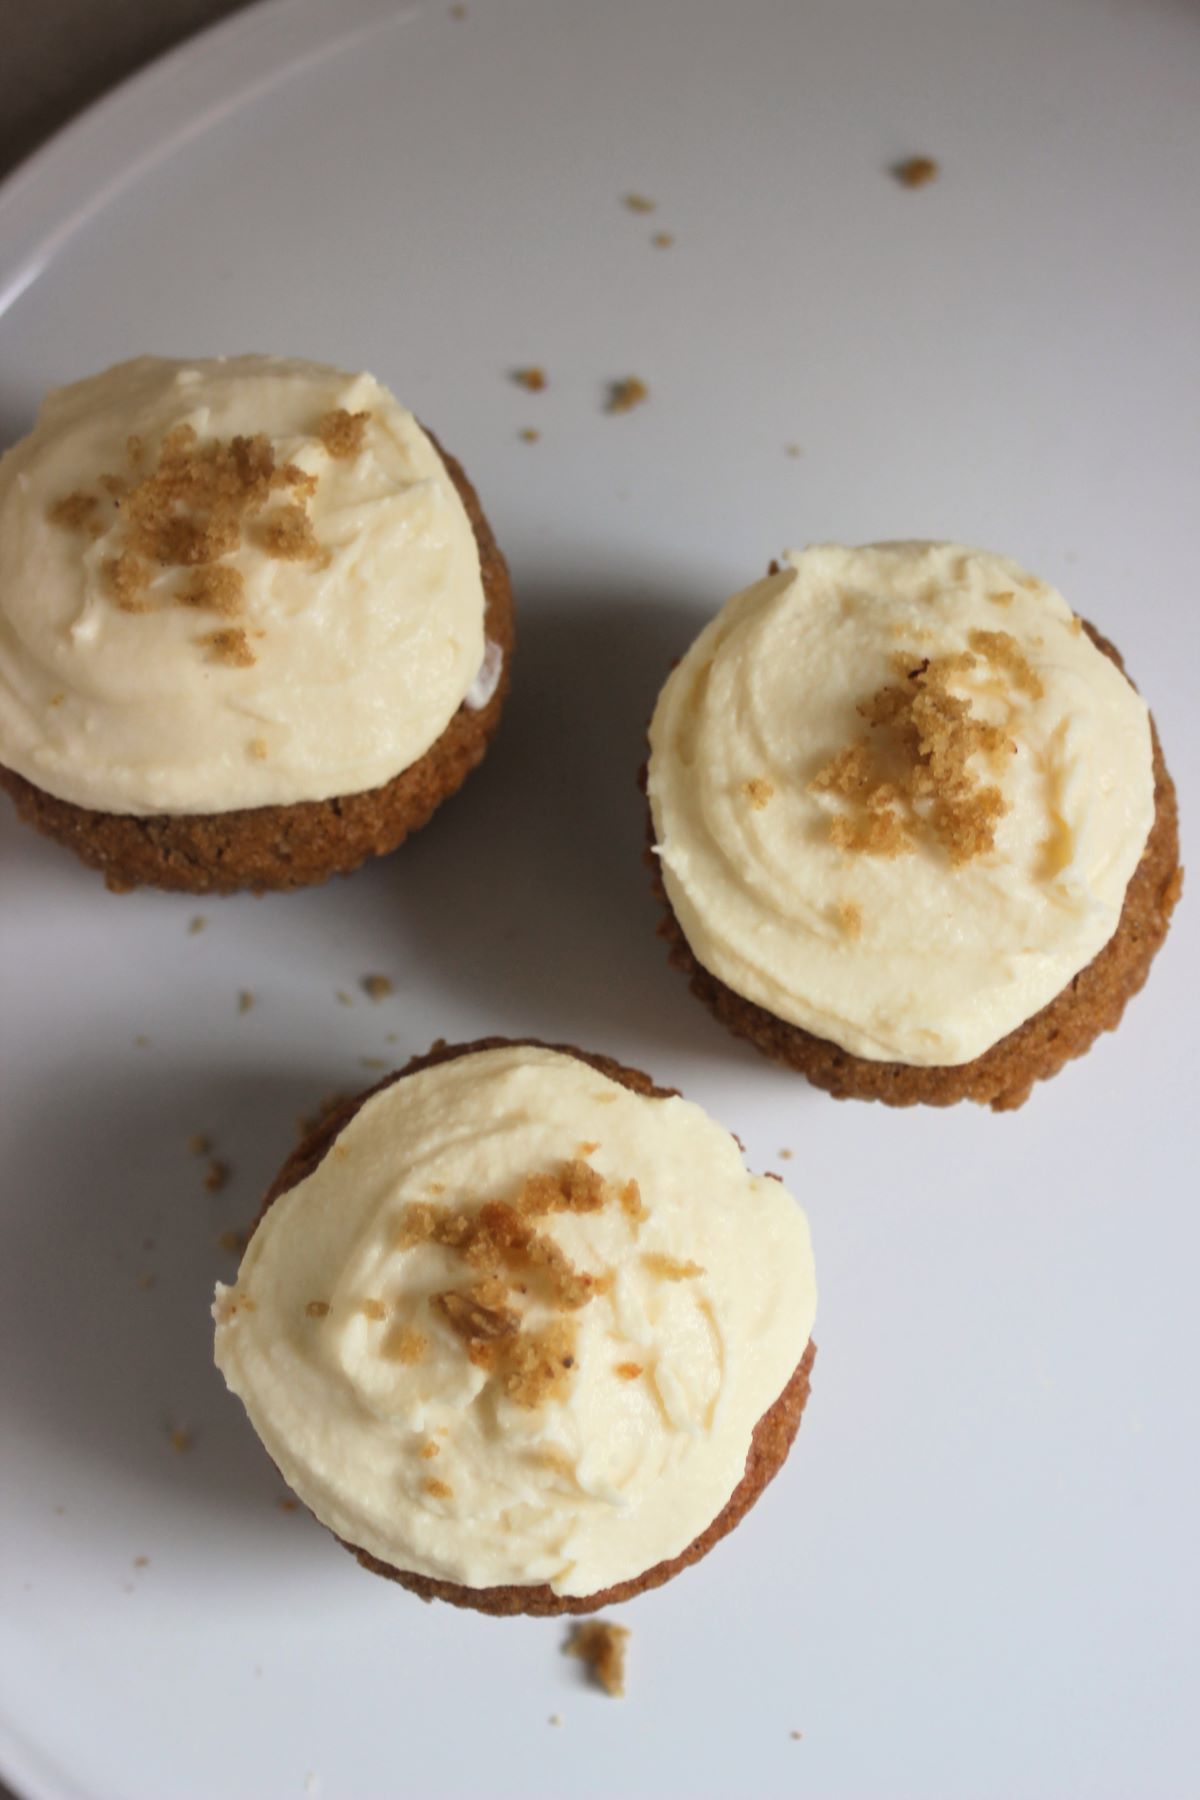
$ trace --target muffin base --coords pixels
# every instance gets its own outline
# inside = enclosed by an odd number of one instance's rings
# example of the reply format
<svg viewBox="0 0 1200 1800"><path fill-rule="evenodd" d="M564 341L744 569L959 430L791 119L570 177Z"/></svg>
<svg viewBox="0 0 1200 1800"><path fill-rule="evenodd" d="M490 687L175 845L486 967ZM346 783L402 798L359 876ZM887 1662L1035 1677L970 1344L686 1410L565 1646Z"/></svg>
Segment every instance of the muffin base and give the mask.
<svg viewBox="0 0 1200 1800"><path fill-rule="evenodd" d="M1003 1112L1021 1107L1037 1081L1053 1077L1067 1061L1084 1054L1102 1032L1117 1028L1128 1001L1143 987L1182 889L1175 787L1165 765L1157 731L1151 718L1155 814L1143 853L1130 881L1116 932L1103 948L1051 1002L977 1058L959 1065L920 1066L861 1058L795 1024L783 1020L728 987L697 960L668 898L658 859L653 853L653 818L646 858L664 914L657 931L668 943L668 961L687 975L692 991L730 1031L754 1044L763 1054L795 1070L838 1099L878 1100L895 1107L922 1104L945 1106L967 1099ZM1123 660L1114 646L1085 621L1085 628L1097 647L1125 673Z"/></svg>
<svg viewBox="0 0 1200 1800"><path fill-rule="evenodd" d="M475 711L462 703L440 736L419 759L386 784L343 797L213 813L136 816L91 810L54 797L0 764L0 786L8 792L20 817L43 834L67 846L86 864L101 871L110 890L120 894L142 885L199 894L295 889L353 871L369 857L388 854L423 825L481 761L496 730L507 692L515 630L512 596L507 567L472 486L458 462L437 446L469 517L478 546L485 603L485 636L500 647L503 659L499 683L487 705Z"/></svg>
<svg viewBox="0 0 1200 1800"><path fill-rule="evenodd" d="M742 1479L713 1523L677 1556L660 1562L635 1578L585 1596L562 1596L546 1584L470 1587L400 1569L345 1540L337 1539L368 1571L394 1581L428 1602L434 1599L497 1616L587 1614L624 1601L665 1582L702 1557L741 1520L782 1466L797 1432L808 1396L816 1346L810 1339L801 1361L778 1398L759 1420L753 1434ZM659 1098L671 1097L677 1090L658 1088L647 1074L572 1045L546 1044L537 1039L492 1037L458 1045L437 1044L370 1089L334 1108L289 1157L266 1194L255 1228L274 1201L312 1173L357 1111L370 1097L410 1074L472 1053L514 1045L553 1049L585 1063L638 1094Z"/></svg>

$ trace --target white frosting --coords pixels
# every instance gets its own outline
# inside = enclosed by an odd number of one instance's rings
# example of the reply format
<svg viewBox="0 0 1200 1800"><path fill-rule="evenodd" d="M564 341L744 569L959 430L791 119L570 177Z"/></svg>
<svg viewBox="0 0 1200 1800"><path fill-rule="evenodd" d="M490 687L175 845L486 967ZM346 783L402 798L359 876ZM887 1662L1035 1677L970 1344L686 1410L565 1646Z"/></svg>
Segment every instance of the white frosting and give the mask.
<svg viewBox="0 0 1200 1800"><path fill-rule="evenodd" d="M217 1287L216 1361L285 1479L331 1530L394 1566L471 1586L548 1583L561 1595L585 1595L636 1576L687 1547L719 1514L742 1476L754 1426L783 1390L804 1352L816 1312L809 1232L802 1214L777 1180L749 1175L733 1138L688 1101L639 1097L571 1056L515 1045L468 1055L400 1080L367 1101L311 1176L273 1204L250 1242L234 1289ZM530 1408L513 1403L427 1304L431 1293L468 1284L463 1260L433 1243L402 1251L394 1239L407 1202L428 1201L439 1183L444 1204L511 1198L526 1177L576 1157L582 1140L597 1173L618 1183L636 1179L648 1215L638 1226L619 1205L538 1221L582 1270L614 1273L613 1285L577 1311L576 1365L566 1398ZM410 1366L382 1354L388 1331L409 1322L429 1339L424 1361ZM659 1251L704 1273L669 1281L642 1259ZM550 1314L531 1284L526 1323L534 1328ZM362 1300L383 1301L387 1319L367 1318ZM310 1299L329 1303L326 1317L308 1316ZM431 1477L452 1491L440 1499L426 1489ZM634 1380L616 1373L623 1362L645 1371Z"/></svg>
<svg viewBox="0 0 1200 1800"><path fill-rule="evenodd" d="M738 994L862 1058L951 1066L977 1057L1052 1000L1112 937L1155 814L1148 710L1125 677L1092 643L1061 596L1008 559L948 544L900 543L851 549L826 544L788 555L782 569L733 598L701 634L662 690L652 724L648 788L664 882L675 914L698 961ZM1015 747L999 773L980 757L979 781L997 782L1006 805L992 850L956 866L932 838L893 858L841 850L830 839L830 821L847 803L808 784L830 756L868 731L856 707L897 676L891 660L898 651L928 657L967 650L974 630L1009 633L1032 667L1044 691L1035 699L982 658L952 684L977 717L1002 727ZM770 796L753 805L746 784L761 782ZM846 929L847 909L858 909L859 936Z"/></svg>
<svg viewBox="0 0 1200 1800"><path fill-rule="evenodd" d="M484 600L477 547L468 516L439 455L414 418L373 377L280 358L247 356L192 363L142 357L49 395L34 430L0 459L0 761L59 798L93 809L133 814L209 812L331 798L382 785L416 761L439 736L463 700L484 659ZM328 561L281 561L266 554L253 527L221 562L244 580L243 627L256 661L245 668L221 662L196 641L232 621L175 603L186 570L158 567L148 592L154 610L130 614L116 605L103 569L122 549L121 511L106 495L96 509L99 537L52 522L48 512L68 494L96 493L105 473L130 477L127 439L141 438L151 468L165 434L183 424L203 440L266 433L279 466L290 462L319 481L307 511ZM312 435L322 415L338 410L370 413L360 454L338 460Z"/></svg>

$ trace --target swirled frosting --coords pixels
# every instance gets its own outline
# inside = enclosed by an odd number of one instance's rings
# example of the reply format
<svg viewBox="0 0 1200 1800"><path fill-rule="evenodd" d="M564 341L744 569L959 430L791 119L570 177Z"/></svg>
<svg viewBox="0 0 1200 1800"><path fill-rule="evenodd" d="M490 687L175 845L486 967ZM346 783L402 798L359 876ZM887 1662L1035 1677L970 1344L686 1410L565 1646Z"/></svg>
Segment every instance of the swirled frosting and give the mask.
<svg viewBox="0 0 1200 1800"><path fill-rule="evenodd" d="M636 1576L686 1548L716 1518L742 1477L755 1423L780 1395L804 1353L816 1309L813 1267L805 1218L777 1180L749 1175L733 1138L690 1102L637 1095L568 1054L516 1044L465 1055L396 1081L365 1102L312 1174L272 1204L249 1244L235 1286L216 1289L216 1361L285 1479L326 1526L393 1566L474 1587L547 1583L561 1595L587 1595Z"/></svg>
<svg viewBox="0 0 1200 1800"><path fill-rule="evenodd" d="M663 880L674 912L698 961L738 994L862 1058L951 1066L977 1057L1051 1001L1112 937L1155 814L1148 710L1120 669L1096 647L1060 594L1008 559L957 545L915 542L789 552L779 570L733 598L700 635L664 686L652 721L648 789Z"/></svg>
<svg viewBox="0 0 1200 1800"><path fill-rule="evenodd" d="M243 356L192 363L142 357L48 395L34 430L0 459L0 761L51 794L91 809L133 814L208 812L325 799L383 785L417 760L438 737L476 680L484 660L484 596L473 528L439 454L410 413L373 377L274 356Z"/></svg>

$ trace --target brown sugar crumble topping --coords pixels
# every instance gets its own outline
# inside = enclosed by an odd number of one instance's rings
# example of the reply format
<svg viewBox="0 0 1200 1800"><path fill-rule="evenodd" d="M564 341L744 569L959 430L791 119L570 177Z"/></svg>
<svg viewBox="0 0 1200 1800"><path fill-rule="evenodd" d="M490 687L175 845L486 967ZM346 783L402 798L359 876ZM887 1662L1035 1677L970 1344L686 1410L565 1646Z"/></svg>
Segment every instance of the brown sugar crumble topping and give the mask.
<svg viewBox="0 0 1200 1800"><path fill-rule="evenodd" d="M893 173L899 183L910 188L919 188L935 180L940 172L939 164L933 159L924 155L909 157L894 166Z"/></svg>
<svg viewBox="0 0 1200 1800"><path fill-rule="evenodd" d="M145 447L137 437L127 439L129 474L103 473L97 482L106 498L82 491L66 495L47 510L52 524L98 537L114 532L118 552L102 564L103 583L120 610L133 614L154 610L148 592L156 569L189 569L197 572L172 595L178 604L233 617L244 609L244 581L241 572L220 561L241 546L247 526L281 492L292 498L259 521L258 541L268 554L282 560L318 562L329 557L317 540L305 505L318 488L318 478L290 462L278 467L270 439L263 433L200 441L193 427L184 423L167 433L159 447L157 463L147 471ZM361 452L370 415L337 409L320 418L313 434L333 459L349 460ZM230 667L249 667L255 660L243 633L236 636L214 634L198 640Z"/></svg>
<svg viewBox="0 0 1200 1800"><path fill-rule="evenodd" d="M625 1667L626 1645L631 1633L628 1628L601 1620L589 1620L574 1626L565 1649L567 1653L582 1660L591 1679L613 1697L622 1697L625 1692Z"/></svg>
<svg viewBox="0 0 1200 1800"><path fill-rule="evenodd" d="M306 1316L315 1319L322 1319L330 1313L330 1304L326 1301L313 1299L307 1302L304 1309Z"/></svg>
<svg viewBox="0 0 1200 1800"><path fill-rule="evenodd" d="M763 810L773 796L775 791L773 786L767 779L755 777L743 782L741 791L755 811Z"/></svg>
<svg viewBox="0 0 1200 1800"><path fill-rule="evenodd" d="M528 1175L511 1201L490 1201L471 1211L423 1201L408 1204L399 1222L395 1242L402 1251L430 1242L454 1252L471 1268L473 1278L467 1286L430 1295L429 1308L463 1342L469 1361L486 1372L510 1400L526 1409L566 1397L575 1364L575 1312L611 1287L611 1273L594 1274L578 1269L553 1238L536 1227L537 1220L559 1212L592 1213L615 1200L632 1220L643 1212L636 1182L614 1187L583 1160L573 1158L556 1171ZM557 1314L539 1328L528 1327L516 1301L533 1283Z"/></svg>
<svg viewBox="0 0 1200 1800"><path fill-rule="evenodd" d="M834 915L841 929L848 938L855 939L861 937L863 922L861 910L854 902L840 902L834 906Z"/></svg>
<svg viewBox="0 0 1200 1800"><path fill-rule="evenodd" d="M423 1445L419 1453L422 1460L431 1460L437 1457L440 1453L440 1447L437 1443L430 1440Z"/></svg>
<svg viewBox="0 0 1200 1800"><path fill-rule="evenodd" d="M435 1477L430 1477L425 1480L424 1485L425 1490L431 1497L441 1499L449 1499L453 1497L453 1489L447 1482Z"/></svg>
<svg viewBox="0 0 1200 1800"><path fill-rule="evenodd" d="M271 556L283 561L312 561L322 556L322 547L316 537L308 513L302 504L291 503L277 509L262 521L259 534L260 541Z"/></svg>
<svg viewBox="0 0 1200 1800"><path fill-rule="evenodd" d="M351 414L342 408L324 414L318 423L315 434L330 456L336 460L351 460L363 450L370 414L365 411Z"/></svg>
<svg viewBox="0 0 1200 1800"><path fill-rule="evenodd" d="M702 1266L690 1260L678 1260L664 1253L651 1251L644 1253L641 1259L644 1267L651 1273L665 1280L678 1281L702 1276L705 1272Z"/></svg>
<svg viewBox="0 0 1200 1800"><path fill-rule="evenodd" d="M233 667L248 667L253 665L257 660L250 646L245 630L241 627L230 627L203 634L195 640L200 645L208 648L212 654L212 660Z"/></svg>
<svg viewBox="0 0 1200 1800"><path fill-rule="evenodd" d="M51 523L64 529L78 531L87 529L93 520L95 512L100 503L97 496L78 490L63 497L48 508L47 517Z"/></svg>
<svg viewBox="0 0 1200 1800"><path fill-rule="evenodd" d="M614 1366L615 1372L622 1380L631 1381L638 1379L643 1372L643 1366L633 1361L623 1361Z"/></svg>
<svg viewBox="0 0 1200 1800"><path fill-rule="evenodd" d="M810 792L834 794L851 803L852 810L837 813L830 822L830 838L840 849L890 857L912 850L922 838L940 845L957 865L994 848L996 822L1008 809L998 787L980 782L968 765L976 754L995 759L1016 749L1007 732L972 715L969 702L951 692L950 683L984 659L1018 691L1036 699L1042 692L1041 682L1013 638L1007 633L973 632L972 650L919 660L911 651L893 659L902 683L885 685L857 708L870 727L885 732L891 766L878 755L878 745L865 736L834 754L809 782Z"/></svg>
<svg viewBox="0 0 1200 1800"><path fill-rule="evenodd" d="M647 401L649 397L649 388L643 380L636 376L629 376L610 382L606 411L611 414L620 414L628 412Z"/></svg>
<svg viewBox="0 0 1200 1800"><path fill-rule="evenodd" d="M224 564L207 564L201 566L193 577L176 593L177 604L214 612L226 617L235 617L242 611L244 596L244 578L239 570Z"/></svg>
<svg viewBox="0 0 1200 1800"><path fill-rule="evenodd" d="M423 1360L428 1346L427 1340L421 1332L408 1325L398 1325L389 1332L382 1347L382 1354L388 1359L406 1366L415 1366Z"/></svg>

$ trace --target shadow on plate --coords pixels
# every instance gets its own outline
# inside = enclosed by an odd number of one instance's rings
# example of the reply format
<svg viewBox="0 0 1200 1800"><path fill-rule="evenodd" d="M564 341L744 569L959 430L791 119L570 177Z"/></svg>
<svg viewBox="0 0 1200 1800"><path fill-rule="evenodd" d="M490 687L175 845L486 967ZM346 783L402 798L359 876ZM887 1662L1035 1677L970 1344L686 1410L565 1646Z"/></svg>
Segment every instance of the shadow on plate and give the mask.
<svg viewBox="0 0 1200 1800"><path fill-rule="evenodd" d="M147 1061L137 1079L91 1064L63 1067L26 1118L10 1121L10 1170L20 1169L21 1193L8 1195L1 1297L5 1379L10 1454L19 1442L36 1463L38 1440L54 1437L45 1467L65 1470L63 1492L46 1491L45 1502L79 1518L130 1489L132 1511L149 1495L158 1517L165 1497L195 1532L196 1515L238 1514L239 1531L258 1525L256 1554L288 1546L288 1522L277 1509L285 1490L212 1362L211 1298L216 1279L232 1280L239 1254L220 1245L221 1234L252 1222L262 1191L296 1138L296 1121L329 1091L312 1072L248 1077L244 1069L204 1070L182 1059L174 1067ZM215 1156L229 1168L227 1184L209 1192L204 1179ZM188 1140L201 1131L211 1136L211 1151L189 1153Z"/></svg>
<svg viewBox="0 0 1200 1800"><path fill-rule="evenodd" d="M655 931L659 915L644 862L646 811L637 776L646 753L646 729L659 687L671 666L704 623L704 615L671 595L539 587L521 589L515 680L501 729L481 769L424 833L366 877L389 914L384 927L457 1005L478 1014L482 1031L537 1035L605 1051L669 1078L660 1058L684 1055L698 1036L740 1051L690 997Z"/></svg>

